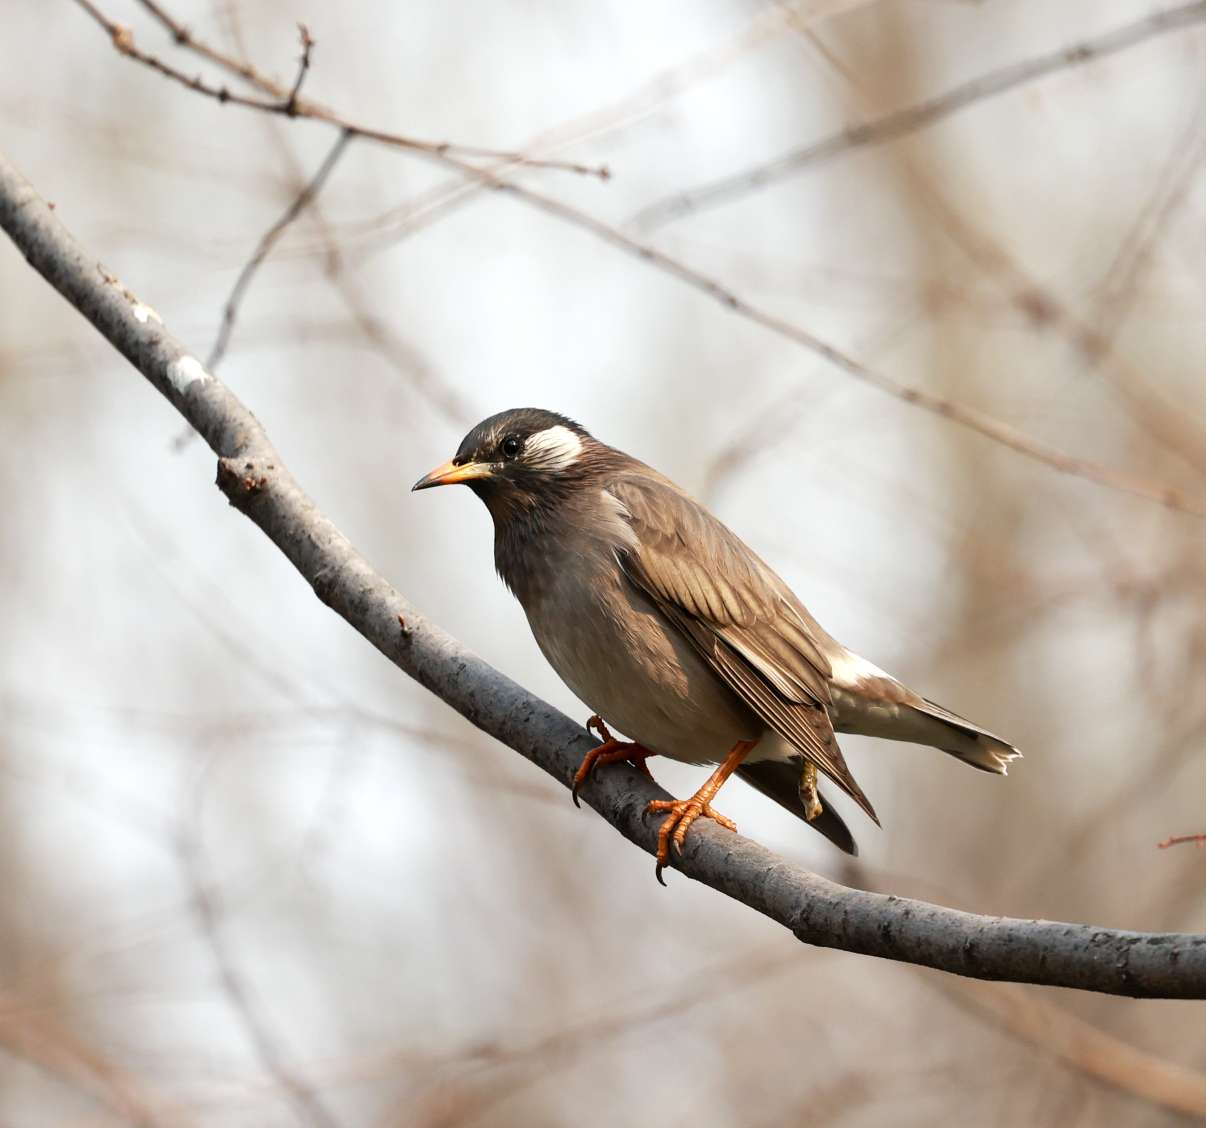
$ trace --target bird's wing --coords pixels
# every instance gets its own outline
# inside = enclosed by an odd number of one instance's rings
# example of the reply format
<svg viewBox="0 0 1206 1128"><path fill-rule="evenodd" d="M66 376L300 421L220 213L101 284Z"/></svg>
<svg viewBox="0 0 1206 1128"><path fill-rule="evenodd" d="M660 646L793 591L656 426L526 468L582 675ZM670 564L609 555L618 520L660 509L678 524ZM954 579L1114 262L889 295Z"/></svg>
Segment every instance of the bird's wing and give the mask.
<svg viewBox="0 0 1206 1128"><path fill-rule="evenodd" d="M858 848L852 833L823 792L818 792L822 812L809 823L800 794L800 785L803 766L802 757L788 761L757 761L753 763L744 763L737 768L737 774L749 784L819 832L842 851L852 856L858 856Z"/></svg>
<svg viewBox="0 0 1206 1128"><path fill-rule="evenodd" d="M877 822L874 810L851 774L838 747L827 710L831 669L824 647L830 641L784 583L746 545L709 512L667 481L649 471L622 475L607 486L635 535L635 542L616 545L617 558L629 579L654 600L671 624L690 640L716 673L773 729L839 785Z"/></svg>

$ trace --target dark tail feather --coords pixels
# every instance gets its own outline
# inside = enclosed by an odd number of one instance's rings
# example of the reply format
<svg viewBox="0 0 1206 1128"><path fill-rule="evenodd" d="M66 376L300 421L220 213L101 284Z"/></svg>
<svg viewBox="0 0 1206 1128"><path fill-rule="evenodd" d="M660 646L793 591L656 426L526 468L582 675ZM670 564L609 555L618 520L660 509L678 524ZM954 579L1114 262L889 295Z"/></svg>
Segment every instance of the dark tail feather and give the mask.
<svg viewBox="0 0 1206 1128"><path fill-rule="evenodd" d="M802 768L799 761L761 761L739 765L737 769L738 776L802 820L807 822L799 790ZM824 794L819 793L823 809L822 814L807 825L821 833L832 843L847 854L857 857L858 851L854 838L842 819L831 806Z"/></svg>

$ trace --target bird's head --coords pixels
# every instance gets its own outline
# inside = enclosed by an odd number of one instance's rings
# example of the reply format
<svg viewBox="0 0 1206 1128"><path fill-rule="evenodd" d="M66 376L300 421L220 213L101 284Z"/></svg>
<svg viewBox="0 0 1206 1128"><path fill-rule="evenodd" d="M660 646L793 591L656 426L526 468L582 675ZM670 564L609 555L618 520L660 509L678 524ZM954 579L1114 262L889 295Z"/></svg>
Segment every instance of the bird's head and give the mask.
<svg viewBox="0 0 1206 1128"><path fill-rule="evenodd" d="M413 490L458 483L468 485L486 504L496 516L539 509L555 504L598 465L608 450L577 423L557 413L535 408L510 409L483 420L466 435L453 458L414 483Z"/></svg>

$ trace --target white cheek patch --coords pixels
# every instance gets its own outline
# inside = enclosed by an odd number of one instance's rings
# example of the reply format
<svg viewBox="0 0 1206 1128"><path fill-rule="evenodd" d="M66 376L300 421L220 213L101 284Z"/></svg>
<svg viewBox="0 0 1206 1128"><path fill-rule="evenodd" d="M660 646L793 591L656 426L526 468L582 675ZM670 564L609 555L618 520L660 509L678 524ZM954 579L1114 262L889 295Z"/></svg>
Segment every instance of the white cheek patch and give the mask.
<svg viewBox="0 0 1206 1128"><path fill-rule="evenodd" d="M531 435L527 440L524 449L524 460L541 469L555 471L566 469L576 462L582 450L582 442L578 435L568 428L561 425L557 425Z"/></svg>

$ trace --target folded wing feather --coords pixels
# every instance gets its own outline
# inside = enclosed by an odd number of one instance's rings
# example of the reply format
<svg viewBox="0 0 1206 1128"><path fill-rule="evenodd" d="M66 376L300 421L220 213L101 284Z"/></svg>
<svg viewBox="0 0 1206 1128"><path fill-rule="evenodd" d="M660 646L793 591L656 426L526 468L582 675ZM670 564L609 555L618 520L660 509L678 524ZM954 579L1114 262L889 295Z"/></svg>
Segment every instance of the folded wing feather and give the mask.
<svg viewBox="0 0 1206 1128"><path fill-rule="evenodd" d="M835 646L785 585L747 546L710 513L653 470L627 474L608 485L608 491L624 508L638 543L617 546L617 557L630 580L653 599L670 623L689 639L711 667L770 728L810 759L878 822L871 804L851 774L838 747L826 707L830 702L830 664L824 646Z"/></svg>

